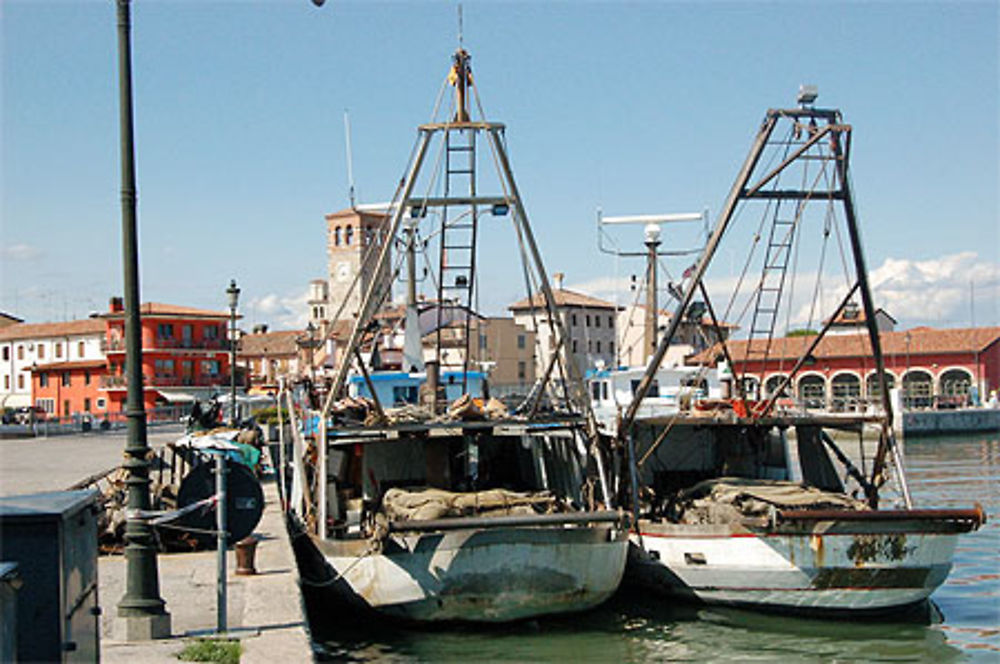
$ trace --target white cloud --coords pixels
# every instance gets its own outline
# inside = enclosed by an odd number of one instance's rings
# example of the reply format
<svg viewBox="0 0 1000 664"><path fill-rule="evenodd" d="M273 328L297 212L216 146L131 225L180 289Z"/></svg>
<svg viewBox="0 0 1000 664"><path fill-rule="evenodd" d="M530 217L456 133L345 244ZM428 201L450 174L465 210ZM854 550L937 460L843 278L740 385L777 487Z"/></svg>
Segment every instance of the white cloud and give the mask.
<svg viewBox="0 0 1000 664"><path fill-rule="evenodd" d="M308 290L304 290L300 293L289 295L280 295L272 293L252 299L249 306L253 323L267 323L271 329L301 329L305 327L309 319L307 300L309 295Z"/></svg>
<svg viewBox="0 0 1000 664"><path fill-rule="evenodd" d="M980 258L976 252L968 251L921 261L904 258L888 258L869 273L875 306L883 308L898 321L900 328L927 325L942 327L961 327L969 325L974 306L975 324L980 326L1000 324L998 306L1000 302L1000 264ZM783 299L792 298L790 317L784 303L776 328L819 327L841 301L850 286L843 274L824 273L820 280L817 301L813 303L817 279L817 272L801 272L785 285ZM746 295L737 298L727 312L732 293L737 284L737 277L716 276L707 278L706 283L717 314L726 321L748 328L753 308ZM605 276L572 284L568 288L610 301L617 301L621 306L637 300L629 278ZM760 275L744 279L742 291L751 291ZM661 292L660 307L673 308L676 302ZM970 305L970 297L974 297L974 304Z"/></svg>
<svg viewBox="0 0 1000 664"><path fill-rule="evenodd" d="M0 257L6 260L27 262L36 260L42 257L44 253L40 248L26 244L20 243L5 247L0 248Z"/></svg>
<svg viewBox="0 0 1000 664"><path fill-rule="evenodd" d="M968 325L972 312L970 298L974 298L974 305L977 312L977 325L996 324L996 304L1000 299L1000 264L980 259L977 253L969 251L922 261L889 258L870 273L874 297L877 303L898 319L906 318L925 323L959 326Z"/></svg>

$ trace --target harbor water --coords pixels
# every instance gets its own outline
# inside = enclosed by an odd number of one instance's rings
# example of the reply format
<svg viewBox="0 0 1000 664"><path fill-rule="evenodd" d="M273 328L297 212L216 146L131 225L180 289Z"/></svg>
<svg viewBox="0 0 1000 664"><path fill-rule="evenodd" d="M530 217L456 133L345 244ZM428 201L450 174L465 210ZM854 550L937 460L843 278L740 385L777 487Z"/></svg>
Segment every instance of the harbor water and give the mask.
<svg viewBox="0 0 1000 664"><path fill-rule="evenodd" d="M1000 434L908 439L905 448L911 492L918 507L967 507L979 501L990 519L979 531L960 537L950 578L932 597L932 606L901 619L872 621L819 620L675 603L629 591L621 593L606 605L588 613L495 627L402 628L389 623L359 624L343 616L320 616L314 606L310 617L321 660L359 662L483 661L548 662L774 661L843 662L1000 662Z"/></svg>

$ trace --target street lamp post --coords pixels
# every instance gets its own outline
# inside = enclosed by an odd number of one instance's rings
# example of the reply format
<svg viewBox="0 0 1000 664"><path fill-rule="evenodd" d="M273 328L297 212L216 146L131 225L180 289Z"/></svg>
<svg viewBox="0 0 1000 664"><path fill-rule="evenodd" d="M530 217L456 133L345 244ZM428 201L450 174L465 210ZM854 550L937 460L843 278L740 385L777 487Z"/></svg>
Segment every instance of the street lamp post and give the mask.
<svg viewBox="0 0 1000 664"><path fill-rule="evenodd" d="M230 334L230 417L229 424L233 427L237 426L236 385L236 348L237 342L236 319L236 315L240 290L236 284L235 279L232 279L230 284L226 291L230 310L230 319L231 323Z"/></svg>
<svg viewBox="0 0 1000 664"><path fill-rule="evenodd" d="M117 0L120 112L121 184L127 394L126 411L128 433L123 466L127 473L127 518L125 531L126 591L118 605L120 637L127 641L169 637L170 633L170 616L160 595L155 542L151 526L139 514L150 509L148 452L146 414L144 409L138 263L136 199L131 72L130 9L129 0Z"/></svg>

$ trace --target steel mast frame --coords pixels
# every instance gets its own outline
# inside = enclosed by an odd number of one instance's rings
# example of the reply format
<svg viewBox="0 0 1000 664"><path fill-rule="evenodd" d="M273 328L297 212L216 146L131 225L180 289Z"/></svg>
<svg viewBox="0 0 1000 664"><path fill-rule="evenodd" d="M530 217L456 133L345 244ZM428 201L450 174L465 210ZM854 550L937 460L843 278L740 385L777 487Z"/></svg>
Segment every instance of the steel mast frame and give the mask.
<svg viewBox="0 0 1000 664"><path fill-rule="evenodd" d="M379 251L374 273L379 274L388 264L391 245L400 232L404 215L413 208L418 208L422 214L428 208L466 206L476 215L480 206L509 205L516 229L524 240L532 268L537 276L547 317L554 330L558 348L566 345L567 333L557 313L555 297L529 222L509 161L503 139L505 127L502 123L471 120L468 110L468 87L474 85L467 64L468 56L462 48L456 52L453 79L456 89L456 113L450 121L426 123L418 127L418 142L409 168L400 188L400 194L390 207L391 219L386 237ZM474 193L436 197L414 196L414 190L432 140L438 133L442 133L445 141L452 132L478 135L485 133L496 160L497 170L505 190L503 195L486 196ZM321 423L326 421L333 402L343 393L351 358L363 339L365 327L374 314L380 298L377 281L371 281L363 295L361 308L355 321L321 414ZM597 426L579 369L570 358L564 363L570 386L570 407L582 412L585 418L588 436L592 441L597 433ZM461 75L463 65L468 76Z"/></svg>
<svg viewBox="0 0 1000 664"><path fill-rule="evenodd" d="M912 503L903 466L892 427L892 405L885 384L885 368L878 331L875 322L875 308L873 303L850 184L848 165L852 127L843 123L840 110L803 107L793 109L772 109L768 111L722 208L712 234L677 307L666 332L661 339L619 427L619 437L627 436L642 402L681 322L682 317L702 283L706 272L732 220L738 204L753 199L798 200L820 199L841 201L844 211L844 220L849 234L856 282L851 290L860 291L869 341L875 361L884 414L880 439L871 475L872 493L867 497L874 508L878 502L878 489L884 482L885 459L891 452L905 506L911 509ZM836 167L837 185L830 191L817 192L798 189L764 190L765 186L791 165L801 158L824 138L828 138ZM752 184L751 179L775 129L782 119L827 123L812 129L812 135L777 165ZM773 398L764 408L769 411L774 404ZM818 336L822 338L828 326Z"/></svg>

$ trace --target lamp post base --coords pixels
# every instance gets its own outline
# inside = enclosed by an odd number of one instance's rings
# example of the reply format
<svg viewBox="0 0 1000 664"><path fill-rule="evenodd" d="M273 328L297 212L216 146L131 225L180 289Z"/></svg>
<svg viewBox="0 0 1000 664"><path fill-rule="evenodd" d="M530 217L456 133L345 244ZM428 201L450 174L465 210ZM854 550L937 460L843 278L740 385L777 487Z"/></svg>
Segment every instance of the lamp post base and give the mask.
<svg viewBox="0 0 1000 664"><path fill-rule="evenodd" d="M114 624L114 639L120 641L129 642L162 639L171 637L171 618L169 613L149 615L134 616L118 616Z"/></svg>

